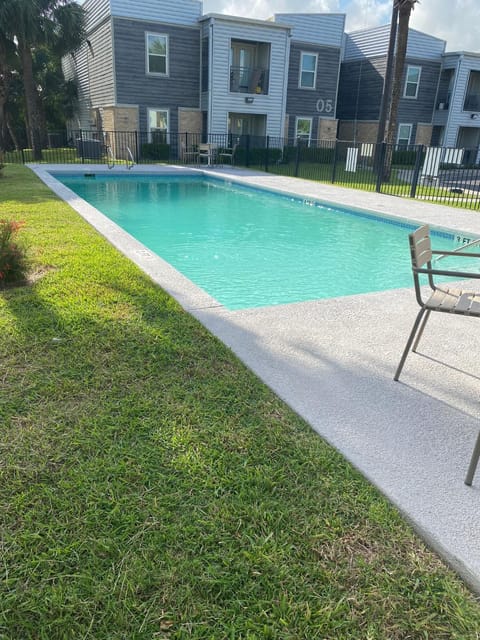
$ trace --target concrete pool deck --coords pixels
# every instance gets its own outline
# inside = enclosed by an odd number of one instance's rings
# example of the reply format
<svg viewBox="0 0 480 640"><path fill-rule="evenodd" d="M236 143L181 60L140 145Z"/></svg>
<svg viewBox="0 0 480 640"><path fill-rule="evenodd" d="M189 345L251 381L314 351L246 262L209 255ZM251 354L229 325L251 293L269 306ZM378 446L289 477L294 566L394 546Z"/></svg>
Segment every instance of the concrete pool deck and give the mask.
<svg viewBox="0 0 480 640"><path fill-rule="evenodd" d="M480 467L471 488L463 483L480 424L480 326L475 319L433 313L417 354L409 354L399 383L392 379L418 308L412 288L392 291L268 307L229 311L49 175L48 171L72 171L72 166L30 165L37 174L126 255L131 258L205 326L233 350L239 358L392 501L423 538L480 594ZM364 192L308 181L236 169L211 168L208 172L262 188L279 190L305 198L351 206L480 237L480 213L378 194ZM80 172L105 172L105 165L81 167ZM157 167L135 167L130 174L157 171ZM168 173L184 169L167 167ZM405 252L409 249L405 230Z"/></svg>

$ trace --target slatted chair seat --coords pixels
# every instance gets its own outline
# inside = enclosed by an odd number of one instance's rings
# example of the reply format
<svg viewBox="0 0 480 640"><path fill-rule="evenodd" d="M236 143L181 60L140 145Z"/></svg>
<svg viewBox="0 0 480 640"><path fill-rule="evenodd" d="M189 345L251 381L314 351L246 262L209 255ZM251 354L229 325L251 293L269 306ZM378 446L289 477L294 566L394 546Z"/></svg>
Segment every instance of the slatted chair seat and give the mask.
<svg viewBox="0 0 480 640"><path fill-rule="evenodd" d="M480 292L468 292L458 289L449 288L449 287L438 286L425 303L425 308L429 310L480 317Z"/></svg>
<svg viewBox="0 0 480 640"><path fill-rule="evenodd" d="M429 317L432 311L475 317L480 317L480 291L468 291L444 284L436 284L433 276L446 276L458 279L480 279L480 273L474 273L442 269L432 268L432 255L445 256L449 255L473 258L480 258L480 253L472 253L464 251L438 251L432 250L428 224L424 225L409 235L411 259L416 298L420 308L402 355L393 380L398 380L410 350L416 351ZM480 455L480 435L479 433L464 484L471 485ZM426 275L431 289L430 295L424 301L420 278L421 274Z"/></svg>

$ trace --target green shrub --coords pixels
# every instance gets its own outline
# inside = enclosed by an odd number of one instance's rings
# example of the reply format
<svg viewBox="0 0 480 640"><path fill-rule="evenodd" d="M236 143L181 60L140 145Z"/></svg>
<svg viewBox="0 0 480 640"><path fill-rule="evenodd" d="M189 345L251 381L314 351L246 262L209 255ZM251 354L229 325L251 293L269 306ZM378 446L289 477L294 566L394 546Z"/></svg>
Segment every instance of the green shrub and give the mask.
<svg viewBox="0 0 480 640"><path fill-rule="evenodd" d="M237 149L235 156L235 164L245 165L247 161L247 156L249 165L257 166L260 165L264 167L268 152L268 163L273 164L279 161L282 156L282 149L274 148L265 149L267 148L252 148L248 150L248 157L246 147Z"/></svg>
<svg viewBox="0 0 480 640"><path fill-rule="evenodd" d="M168 161L170 156L170 145L165 143L145 143L141 145L141 158L147 160Z"/></svg>
<svg viewBox="0 0 480 640"><path fill-rule="evenodd" d="M282 160L285 162L296 162L297 153L299 153L299 161L304 162L324 164L332 164L334 160L335 150L333 147L318 147L302 145L299 150L295 144L284 148L284 151Z"/></svg>
<svg viewBox="0 0 480 640"><path fill-rule="evenodd" d="M417 157L417 150L397 150L393 151L392 158L392 165L411 166L415 166L416 161ZM425 156L424 152L422 155Z"/></svg>
<svg viewBox="0 0 480 640"><path fill-rule="evenodd" d="M24 226L24 222L18 222L11 220L0 220L0 289L8 285L22 282L26 279L28 266L25 248L16 242L15 237L19 230Z"/></svg>

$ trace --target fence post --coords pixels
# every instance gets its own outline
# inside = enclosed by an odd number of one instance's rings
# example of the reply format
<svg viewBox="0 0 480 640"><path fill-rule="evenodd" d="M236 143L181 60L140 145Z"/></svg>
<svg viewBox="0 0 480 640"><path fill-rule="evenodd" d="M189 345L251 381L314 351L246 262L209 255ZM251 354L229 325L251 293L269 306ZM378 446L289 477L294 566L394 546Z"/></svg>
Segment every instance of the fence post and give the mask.
<svg viewBox="0 0 480 640"><path fill-rule="evenodd" d="M21 152L22 164L25 164L25 158L23 146L22 145Z"/></svg>
<svg viewBox="0 0 480 640"><path fill-rule="evenodd" d="M424 145L418 145L417 148L417 152L415 166L412 181L410 193L410 198L416 198L416 192L421 169L422 159L423 154L425 149Z"/></svg>
<svg viewBox="0 0 480 640"><path fill-rule="evenodd" d="M267 134L266 139L265 158L265 172L268 172L269 162L269 137Z"/></svg>
<svg viewBox="0 0 480 640"><path fill-rule="evenodd" d="M383 181L384 166L386 153L387 143L382 142L380 145L380 151L378 155L377 171L376 184L376 192L380 193Z"/></svg>
<svg viewBox="0 0 480 640"><path fill-rule="evenodd" d="M245 158L245 166L248 167L249 167L250 161L250 134L247 134L246 139L246 144L245 151L246 149Z"/></svg>
<svg viewBox="0 0 480 640"><path fill-rule="evenodd" d="M295 164L295 168L294 177L298 177L299 172L300 156L300 140L298 137L296 140L296 153Z"/></svg>
<svg viewBox="0 0 480 640"><path fill-rule="evenodd" d="M334 184L336 179L336 174L337 158L338 154L337 150L338 146L338 140L335 140L333 159L332 173L331 180L332 184Z"/></svg>

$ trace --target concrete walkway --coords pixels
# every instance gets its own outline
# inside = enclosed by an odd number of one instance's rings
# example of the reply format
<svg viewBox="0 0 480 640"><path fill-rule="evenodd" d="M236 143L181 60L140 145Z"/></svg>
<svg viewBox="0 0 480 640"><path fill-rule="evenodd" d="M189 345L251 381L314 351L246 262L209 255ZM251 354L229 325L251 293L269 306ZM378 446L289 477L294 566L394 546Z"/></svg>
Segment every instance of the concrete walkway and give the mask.
<svg viewBox="0 0 480 640"><path fill-rule="evenodd" d="M480 468L471 488L463 484L476 436L480 428L480 323L474 319L432 314L420 347L421 353L409 355L400 382L393 382L393 375L418 308L411 289L230 312L48 175L44 167L31 167L51 186L121 250L132 259L238 355L240 359L351 462L395 504L425 540L480 594ZM237 170L216 170L211 172L261 187L273 188L308 198L363 208L480 237L480 213L282 177ZM135 167L134 171L149 171L153 168ZM407 231L404 245L408 252Z"/></svg>

